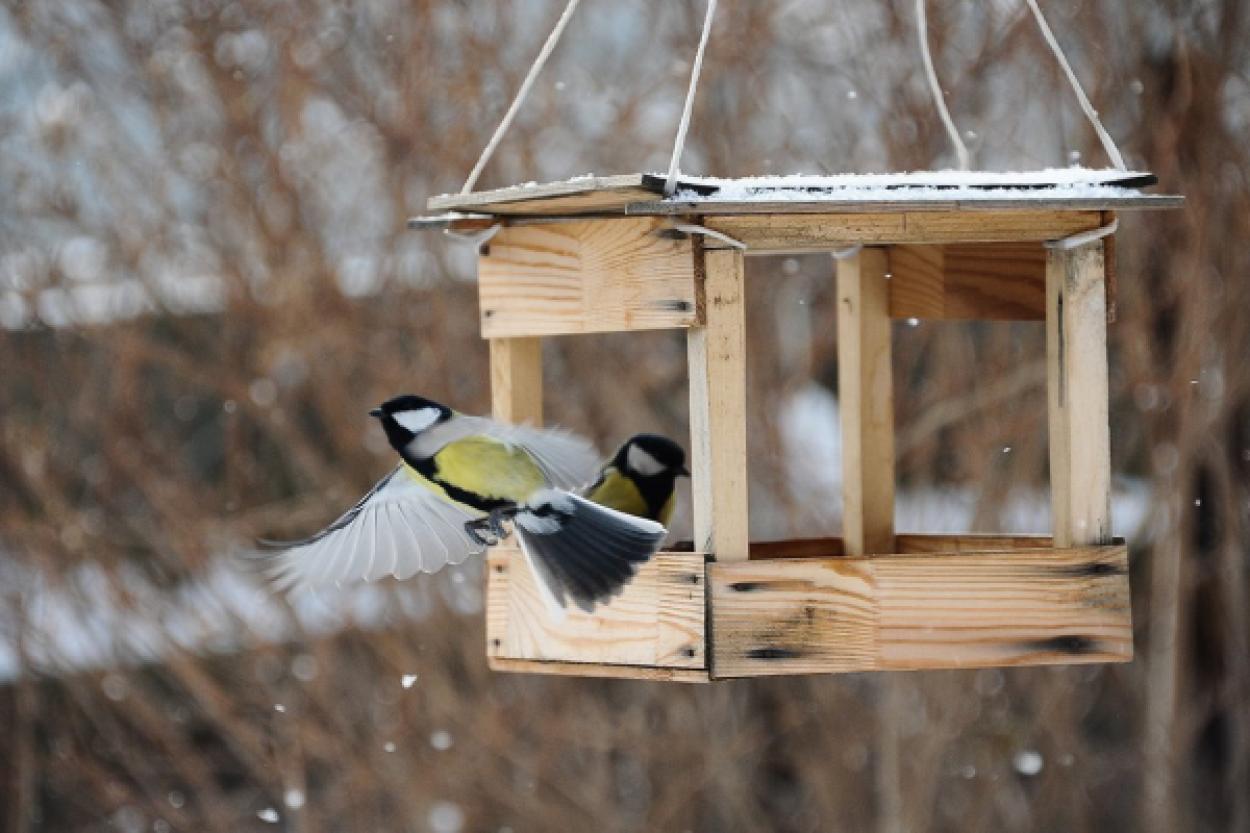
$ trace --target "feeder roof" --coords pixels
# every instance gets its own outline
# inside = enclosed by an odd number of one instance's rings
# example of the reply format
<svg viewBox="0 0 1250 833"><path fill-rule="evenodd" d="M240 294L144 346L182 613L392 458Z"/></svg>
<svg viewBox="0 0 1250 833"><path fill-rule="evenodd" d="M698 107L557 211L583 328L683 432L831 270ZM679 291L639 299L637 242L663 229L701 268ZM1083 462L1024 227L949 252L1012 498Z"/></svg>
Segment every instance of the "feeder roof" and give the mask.
<svg viewBox="0 0 1250 833"><path fill-rule="evenodd" d="M428 202L429 210L495 216L562 217L584 215L607 216L654 216L692 214L780 214L907 211L1109 210L1177 207L1184 199L1178 196L1147 194L1140 190L1158 182L1152 173L1107 169L1064 168L1027 172L977 172L947 171L886 174L795 175L728 179L681 176L673 196L663 197L664 177L648 173L601 177L588 175L553 183L531 183L494 190L432 197Z"/></svg>

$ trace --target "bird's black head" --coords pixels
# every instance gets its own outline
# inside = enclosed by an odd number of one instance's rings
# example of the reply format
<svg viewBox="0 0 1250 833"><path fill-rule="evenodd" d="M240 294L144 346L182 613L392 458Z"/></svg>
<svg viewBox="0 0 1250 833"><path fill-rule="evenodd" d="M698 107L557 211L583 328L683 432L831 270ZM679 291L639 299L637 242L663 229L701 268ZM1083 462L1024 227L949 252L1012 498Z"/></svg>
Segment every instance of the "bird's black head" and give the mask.
<svg viewBox="0 0 1250 833"><path fill-rule="evenodd" d="M679 444L663 436L652 434L637 434L625 442L618 451L613 460L613 465L622 472L636 479L665 478L674 479L678 476L690 476L685 464L685 452Z"/></svg>
<svg viewBox="0 0 1250 833"><path fill-rule="evenodd" d="M415 436L435 425L450 420L454 412L445 405L414 395L402 395L393 398L370 411L370 415L380 420L390 443L397 451L402 451Z"/></svg>

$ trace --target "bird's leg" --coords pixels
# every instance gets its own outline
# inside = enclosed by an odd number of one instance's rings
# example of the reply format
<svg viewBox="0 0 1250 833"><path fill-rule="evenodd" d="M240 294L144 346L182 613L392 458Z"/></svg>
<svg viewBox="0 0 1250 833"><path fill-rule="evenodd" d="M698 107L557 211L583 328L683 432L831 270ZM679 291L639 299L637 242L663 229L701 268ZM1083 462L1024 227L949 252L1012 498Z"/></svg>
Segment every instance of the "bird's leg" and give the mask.
<svg viewBox="0 0 1250 833"><path fill-rule="evenodd" d="M489 526L491 531L500 539L506 537L508 533L504 526L504 522L512 519L519 511L515 508L503 508L492 510L488 517Z"/></svg>
<svg viewBox="0 0 1250 833"><path fill-rule="evenodd" d="M497 545L502 535L494 535L493 519L489 516L468 521L463 525L465 531L472 541L481 546L488 547Z"/></svg>

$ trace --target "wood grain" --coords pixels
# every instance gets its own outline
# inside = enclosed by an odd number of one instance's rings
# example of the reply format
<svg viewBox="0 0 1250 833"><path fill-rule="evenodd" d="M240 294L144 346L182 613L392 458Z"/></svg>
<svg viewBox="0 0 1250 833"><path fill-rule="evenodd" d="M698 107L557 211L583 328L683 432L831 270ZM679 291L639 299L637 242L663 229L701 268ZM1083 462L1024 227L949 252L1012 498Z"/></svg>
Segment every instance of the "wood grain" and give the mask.
<svg viewBox="0 0 1250 833"><path fill-rule="evenodd" d="M894 423L889 302L888 257L884 249L866 247L856 254L837 259L837 335L838 389L842 444L843 536L847 554L886 553L894 551Z"/></svg>
<svg viewBox="0 0 1250 833"><path fill-rule="evenodd" d="M539 661L488 657L488 665L492 670L504 672L541 674L599 678L622 679L688 683L707 683L711 681L708 672L702 669L693 669L577 662Z"/></svg>
<svg viewBox="0 0 1250 833"><path fill-rule="evenodd" d="M1094 211L1123 209L1132 210L1157 210L1177 208L1184 205L1184 197L1171 195L1138 194L1124 197L1042 198L1038 197L1008 198L980 198L940 200L908 198L904 196L889 200L869 199L758 200L738 201L703 199L661 201L653 199L628 203L623 209L625 215L636 216L700 214L709 217L719 215L791 215L841 213L905 212L915 214L946 212L987 215L1003 211Z"/></svg>
<svg viewBox="0 0 1250 833"><path fill-rule="evenodd" d="M514 186L486 191L434 196L426 202L429 211L464 211L488 213L501 215L570 214L605 211L618 211L623 214L623 207L632 201L654 199L657 193L645 185L644 174L628 174L606 177L580 177L576 179L544 184Z"/></svg>
<svg viewBox="0 0 1250 833"><path fill-rule="evenodd" d="M570 606L561 620L546 606L531 570L518 550L499 546L488 554L487 631L487 654L495 658L697 669L706 667L704 642L705 600L704 554L698 553L660 553L642 567L620 595L589 613Z"/></svg>
<svg viewBox="0 0 1250 833"><path fill-rule="evenodd" d="M695 546L722 561L746 560L749 549L746 419L746 370L744 260L741 253L732 249L706 253L704 291L705 325L687 331L690 397L692 510Z"/></svg>
<svg viewBox="0 0 1250 833"><path fill-rule="evenodd" d="M1048 535L1015 535L972 533L949 534L913 533L897 533L894 538L894 552L902 554L948 553L952 552L1007 551L1018 549L1035 549L1052 546L1052 538ZM813 557L824 558L847 555L842 537L825 537L750 543L750 560ZM1114 543L1123 543L1122 539L1116 539Z"/></svg>
<svg viewBox="0 0 1250 833"><path fill-rule="evenodd" d="M783 674L1126 661L1132 658L1132 635L1125 545L1099 547L1018 549L1013 551L872 557L806 558L709 565L709 601L712 643L711 672L714 679Z"/></svg>
<svg viewBox="0 0 1250 833"><path fill-rule="evenodd" d="M649 219L610 219L505 227L490 240L486 253L479 260L479 294L482 335L486 338L587 333L689 327L697 322L694 255L692 240L666 234L661 221Z"/></svg>
<svg viewBox="0 0 1250 833"><path fill-rule="evenodd" d="M541 338L501 338L489 340L489 352L491 381L492 415L497 420L515 424L526 423L537 426L543 425L543 383Z"/></svg>
<svg viewBox="0 0 1250 833"><path fill-rule="evenodd" d="M892 212L746 215L728 216L706 215L702 224L745 243L750 254L824 252L855 244L933 244L975 242L1015 242L1052 240L1101 226L1101 214L1097 211L1018 211L980 212L951 210L928 212ZM710 238L705 244L710 248L724 245Z"/></svg>
<svg viewBox="0 0 1250 833"><path fill-rule="evenodd" d="M1060 547L1106 543L1111 540L1109 398L1106 297L1102 240L1071 250L1049 249L1047 263L1047 378L1053 532L1055 544Z"/></svg>
<svg viewBox="0 0 1250 833"><path fill-rule="evenodd" d="M927 320L1044 320L1046 251L1038 242L992 244L898 245L890 248L890 316L897 319L915 318Z"/></svg>

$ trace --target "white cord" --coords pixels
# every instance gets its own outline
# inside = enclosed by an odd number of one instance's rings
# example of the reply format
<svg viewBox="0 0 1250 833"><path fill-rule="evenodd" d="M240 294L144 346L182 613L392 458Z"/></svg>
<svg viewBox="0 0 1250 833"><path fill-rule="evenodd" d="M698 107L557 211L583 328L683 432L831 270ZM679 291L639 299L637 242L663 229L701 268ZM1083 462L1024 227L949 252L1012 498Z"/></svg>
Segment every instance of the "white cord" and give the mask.
<svg viewBox="0 0 1250 833"><path fill-rule="evenodd" d="M1045 242L1043 247L1064 251L1071 250L1114 234L1118 228L1118 218L1105 226L1074 234L1070 236Z"/></svg>
<svg viewBox="0 0 1250 833"><path fill-rule="evenodd" d="M1096 111L1091 104L1068 62L1052 31L1046 21L1036 0L1026 0L1044 37L1065 73L1075 93L1086 116L1095 130L1106 153L1116 168L1122 171L1127 170L1124 160L1113 140L1102 124Z"/></svg>
<svg viewBox="0 0 1250 833"><path fill-rule="evenodd" d="M683 151L704 56L718 0L708 0L705 18L699 42L692 67L691 76L682 114L674 144L663 192L665 197L671 196L676 190L679 163Z"/></svg>
<svg viewBox="0 0 1250 833"><path fill-rule="evenodd" d="M919 40L923 62L931 93L940 117L956 153L959 169L963 171L969 170L970 162L968 150L960 136L947 107L931 56L927 33L926 0L916 0L916 14Z"/></svg>
<svg viewBox="0 0 1250 833"><path fill-rule="evenodd" d="M673 223L668 227L689 234L696 234L714 238L736 249L745 251L749 248L746 243L722 232L701 225L690 223Z"/></svg>
<svg viewBox="0 0 1250 833"><path fill-rule="evenodd" d="M499 125L481 154L459 193L465 194L470 192L505 134L510 127L515 116L558 41L580 0L570 0L565 8L523 81L521 86Z"/></svg>
<svg viewBox="0 0 1250 833"><path fill-rule="evenodd" d="M502 227L502 224L498 223L485 229L474 231L460 231L449 228L443 229L444 235L458 241L472 243L479 248L485 244L497 234Z"/></svg>

